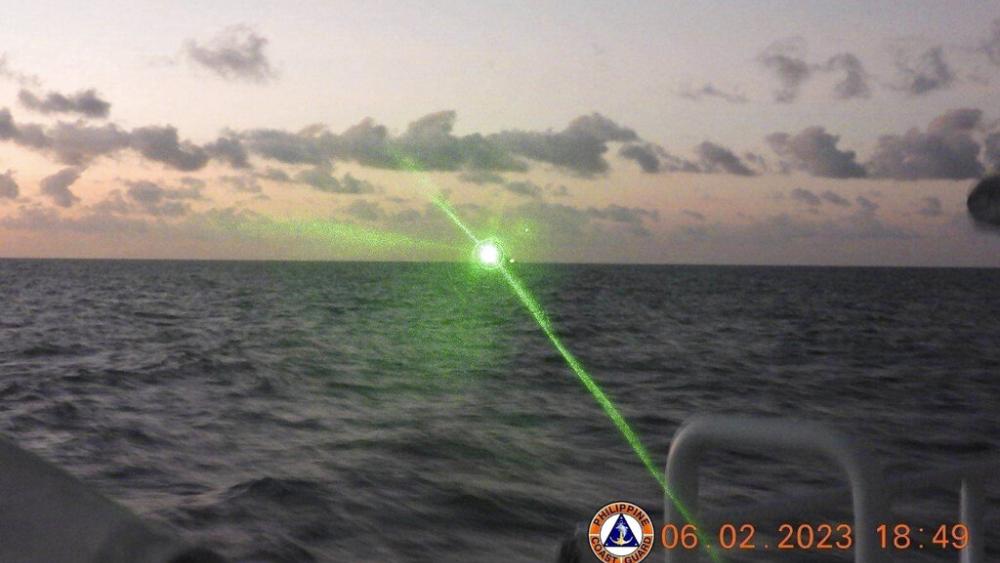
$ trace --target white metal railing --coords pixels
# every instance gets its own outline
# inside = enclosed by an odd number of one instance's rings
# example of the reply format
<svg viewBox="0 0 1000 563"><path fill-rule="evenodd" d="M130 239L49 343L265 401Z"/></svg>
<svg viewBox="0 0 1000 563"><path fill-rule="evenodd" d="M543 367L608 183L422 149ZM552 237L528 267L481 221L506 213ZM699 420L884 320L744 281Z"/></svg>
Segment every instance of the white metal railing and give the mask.
<svg viewBox="0 0 1000 563"><path fill-rule="evenodd" d="M672 442L666 466L666 480L672 493L702 527L716 527L724 521L754 522L765 518L800 517L806 511L827 508L840 503L849 491L854 519L854 556L857 563L888 562L890 552L881 548L874 533L877 523L888 521L892 498L903 492L939 487L960 487L960 520L968 528L968 543L961 553L961 563L984 563L984 523L986 507L984 485L1000 476L1000 459L991 459L938 471L925 472L887 481L870 450L864 443L826 425L802 420L737 416L700 415L687 420L677 431ZM701 458L706 452L719 449L764 454L815 454L825 458L844 471L849 486L821 491L811 496L786 499L719 515L698 511L698 480ZM664 552L667 563L692 563L699 560L702 551L678 549ZM665 499L665 522L681 523L683 519L673 502Z"/></svg>

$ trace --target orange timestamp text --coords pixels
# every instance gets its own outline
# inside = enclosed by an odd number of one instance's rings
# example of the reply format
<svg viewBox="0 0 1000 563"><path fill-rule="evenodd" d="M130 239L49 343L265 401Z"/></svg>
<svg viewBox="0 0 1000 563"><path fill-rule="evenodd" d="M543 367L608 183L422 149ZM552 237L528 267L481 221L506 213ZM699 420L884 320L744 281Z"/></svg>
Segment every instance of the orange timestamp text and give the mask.
<svg viewBox="0 0 1000 563"><path fill-rule="evenodd" d="M775 530L769 530L773 536L773 542L758 538L758 527L750 523L723 523L710 536L693 524L678 524L668 523L660 530L660 545L667 550L685 549L693 550L706 543L711 543L725 550L851 550L855 542L855 530L850 523L780 523ZM882 549L900 550L917 549L962 550L968 545L969 535L967 526L960 523L923 527L902 523L878 525L871 533L875 534Z"/></svg>

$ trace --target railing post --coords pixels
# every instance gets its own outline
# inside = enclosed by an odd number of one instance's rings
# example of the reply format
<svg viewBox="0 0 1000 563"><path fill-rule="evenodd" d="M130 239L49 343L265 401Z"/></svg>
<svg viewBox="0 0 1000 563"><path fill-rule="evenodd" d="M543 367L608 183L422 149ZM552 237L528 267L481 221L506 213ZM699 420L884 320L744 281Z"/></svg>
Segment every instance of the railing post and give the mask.
<svg viewBox="0 0 1000 563"><path fill-rule="evenodd" d="M983 563L985 559L985 533L983 520L985 510L984 501L984 492L980 484L975 479L967 478L962 481L960 499L960 521L967 527L968 537L968 543L961 553L960 563Z"/></svg>
<svg viewBox="0 0 1000 563"><path fill-rule="evenodd" d="M858 442L827 426L806 421L735 416L697 416L685 422L677 431L672 442L666 465L666 481L670 492L665 500L665 522L683 524L683 517L674 502L681 503L697 524L698 512L698 476L702 453L714 448L759 453L763 452L808 453L819 454L840 467L846 474L851 489L854 517L854 550L856 563L880 563L888 558L876 541L875 528L881 522L888 506L882 474L870 452ZM696 563L702 550L666 550L664 559L669 563ZM709 531L709 537L714 536L714 531Z"/></svg>
<svg viewBox="0 0 1000 563"><path fill-rule="evenodd" d="M698 500L699 494L699 470L703 448L684 431L690 425L686 423L675 433L668 456L666 470L667 492L665 496L665 524L673 523L679 527L685 523L684 518L677 505L684 507L694 522L698 522L699 510ZM699 561L700 550L688 550L680 548L673 550L665 550L665 562L670 563L695 563Z"/></svg>

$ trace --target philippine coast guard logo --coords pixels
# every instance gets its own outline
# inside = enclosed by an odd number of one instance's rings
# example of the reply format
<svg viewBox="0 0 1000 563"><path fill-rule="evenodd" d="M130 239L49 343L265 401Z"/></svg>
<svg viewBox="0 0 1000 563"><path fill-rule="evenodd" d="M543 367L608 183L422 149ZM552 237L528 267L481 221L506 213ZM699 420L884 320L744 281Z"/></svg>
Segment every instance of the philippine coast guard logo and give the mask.
<svg viewBox="0 0 1000 563"><path fill-rule="evenodd" d="M600 510L591 521L589 529L589 543L594 553L600 561L611 563L637 563L643 560L652 550L654 538L654 527L652 521L644 510L633 504L625 502L616 502L607 505Z"/></svg>

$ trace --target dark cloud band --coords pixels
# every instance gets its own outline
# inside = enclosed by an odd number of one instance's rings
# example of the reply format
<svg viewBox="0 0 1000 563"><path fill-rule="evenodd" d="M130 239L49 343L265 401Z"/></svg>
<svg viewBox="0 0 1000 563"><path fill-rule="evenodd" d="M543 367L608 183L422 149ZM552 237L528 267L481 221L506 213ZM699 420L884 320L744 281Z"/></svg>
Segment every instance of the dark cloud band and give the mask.
<svg viewBox="0 0 1000 563"><path fill-rule="evenodd" d="M85 90L68 95L57 92L49 92L41 98L27 89L21 89L18 95L19 102L26 108L44 114L62 113L75 114L91 118L105 118L109 115L111 104L101 98L94 89Z"/></svg>

